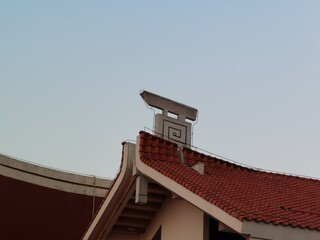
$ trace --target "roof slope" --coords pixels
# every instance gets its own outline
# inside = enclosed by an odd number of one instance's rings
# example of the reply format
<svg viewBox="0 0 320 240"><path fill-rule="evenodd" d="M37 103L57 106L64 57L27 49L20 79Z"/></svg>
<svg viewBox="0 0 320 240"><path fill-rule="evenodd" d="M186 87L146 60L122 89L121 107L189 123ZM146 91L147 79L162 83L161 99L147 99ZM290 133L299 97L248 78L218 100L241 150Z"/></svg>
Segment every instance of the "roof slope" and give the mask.
<svg viewBox="0 0 320 240"><path fill-rule="evenodd" d="M184 162L182 163L178 156L177 145L142 131L140 133L140 158L142 162L160 173L176 182L202 198L218 207L241 221L254 221L301 228L320 230L320 181L316 180L261 171L243 167L226 161L205 155L190 149L183 149L183 154ZM204 176L189 167L199 162L203 162L205 167Z"/></svg>

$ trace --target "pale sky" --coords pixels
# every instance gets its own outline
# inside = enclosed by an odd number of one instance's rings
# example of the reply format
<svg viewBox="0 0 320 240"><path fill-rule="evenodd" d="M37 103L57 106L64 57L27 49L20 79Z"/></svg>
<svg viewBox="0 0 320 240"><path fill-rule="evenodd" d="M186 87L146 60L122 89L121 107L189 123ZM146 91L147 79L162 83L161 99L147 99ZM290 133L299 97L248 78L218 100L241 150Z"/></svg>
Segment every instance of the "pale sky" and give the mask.
<svg viewBox="0 0 320 240"><path fill-rule="evenodd" d="M182 1L0 1L0 152L39 164L60 169L111 178L115 176L120 166L122 141L133 140L144 127L153 128L153 112L147 108L139 95L139 91L144 89L199 109L199 119L194 128L193 144L198 147L253 167L320 178L320 0L256 1Z"/></svg>

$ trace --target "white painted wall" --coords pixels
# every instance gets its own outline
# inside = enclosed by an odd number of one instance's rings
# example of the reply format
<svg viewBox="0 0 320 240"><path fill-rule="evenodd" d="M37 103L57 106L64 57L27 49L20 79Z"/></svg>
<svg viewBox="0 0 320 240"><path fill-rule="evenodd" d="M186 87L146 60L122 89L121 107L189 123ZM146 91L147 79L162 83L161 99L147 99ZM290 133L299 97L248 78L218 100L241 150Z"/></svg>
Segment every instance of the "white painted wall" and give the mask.
<svg viewBox="0 0 320 240"><path fill-rule="evenodd" d="M164 203L162 207L158 212L155 218L153 219L145 233L140 240L151 240L154 235L160 226L162 230L162 239L167 240L175 240L179 239L188 240L204 240L204 230L203 226L204 222L204 216L203 212L189 203L184 200L178 199L169 199Z"/></svg>

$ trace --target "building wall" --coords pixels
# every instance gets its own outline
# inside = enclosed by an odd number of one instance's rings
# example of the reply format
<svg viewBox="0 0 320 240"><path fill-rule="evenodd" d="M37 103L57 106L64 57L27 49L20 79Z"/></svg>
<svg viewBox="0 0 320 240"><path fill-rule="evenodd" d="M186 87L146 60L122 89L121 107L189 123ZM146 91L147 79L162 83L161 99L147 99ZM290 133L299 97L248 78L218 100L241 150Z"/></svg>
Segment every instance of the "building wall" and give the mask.
<svg viewBox="0 0 320 240"><path fill-rule="evenodd" d="M151 240L161 225L161 239L166 240L175 240L179 239L188 240L204 240L204 216L203 212L189 203L184 200L176 199L168 199L164 204L150 224L145 233L140 240Z"/></svg>
<svg viewBox="0 0 320 240"><path fill-rule="evenodd" d="M0 239L20 240L23 239L47 239L76 240L80 239L92 219L94 214L102 202L106 193L111 185L112 181L93 177L74 174L51 169L21 161L0 154Z"/></svg>
<svg viewBox="0 0 320 240"><path fill-rule="evenodd" d="M99 206L102 202L103 198L83 195L56 190L21 181L6 177L0 175L0 190L1 194L0 201L1 210L0 225L0 239L8 239L12 240L31 239L37 240L38 239L54 240L58 239L75 240L79 240L92 219L92 214Z"/></svg>

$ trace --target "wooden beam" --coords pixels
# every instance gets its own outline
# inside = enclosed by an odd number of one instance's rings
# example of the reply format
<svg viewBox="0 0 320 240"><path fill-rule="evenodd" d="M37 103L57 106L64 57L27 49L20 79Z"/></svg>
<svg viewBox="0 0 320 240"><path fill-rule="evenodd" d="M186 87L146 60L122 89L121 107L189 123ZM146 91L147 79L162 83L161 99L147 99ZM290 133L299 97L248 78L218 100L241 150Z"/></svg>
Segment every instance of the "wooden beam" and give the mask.
<svg viewBox="0 0 320 240"><path fill-rule="evenodd" d="M119 217L115 224L116 225L121 226L125 226L137 228L146 228L148 226L149 222L149 220L140 219L124 217Z"/></svg>
<svg viewBox="0 0 320 240"><path fill-rule="evenodd" d="M133 209L148 211L153 211L155 212L160 209L161 205L160 204L152 203L148 203L144 205L140 205L133 203L128 203L126 206L126 208Z"/></svg>
<svg viewBox="0 0 320 240"><path fill-rule="evenodd" d="M145 229L143 228L136 228L132 227L120 226L114 225L112 229L112 231L117 232L119 232L124 233L122 232L128 233L135 234L135 235L144 233L145 231Z"/></svg>
<svg viewBox="0 0 320 240"><path fill-rule="evenodd" d="M168 195L168 191L158 185L154 184L150 184L149 182L149 186L148 193L151 193L158 194L166 196Z"/></svg>
<svg viewBox="0 0 320 240"><path fill-rule="evenodd" d="M120 216L127 217L132 217L140 219L144 219L151 220L156 214L155 212L139 210L137 209L131 209L127 208L125 209L124 209Z"/></svg>
<svg viewBox="0 0 320 240"><path fill-rule="evenodd" d="M161 203L165 201L166 197L165 195L159 194L150 194L149 192L147 199L148 202ZM133 196L129 199L135 200L135 197Z"/></svg>

